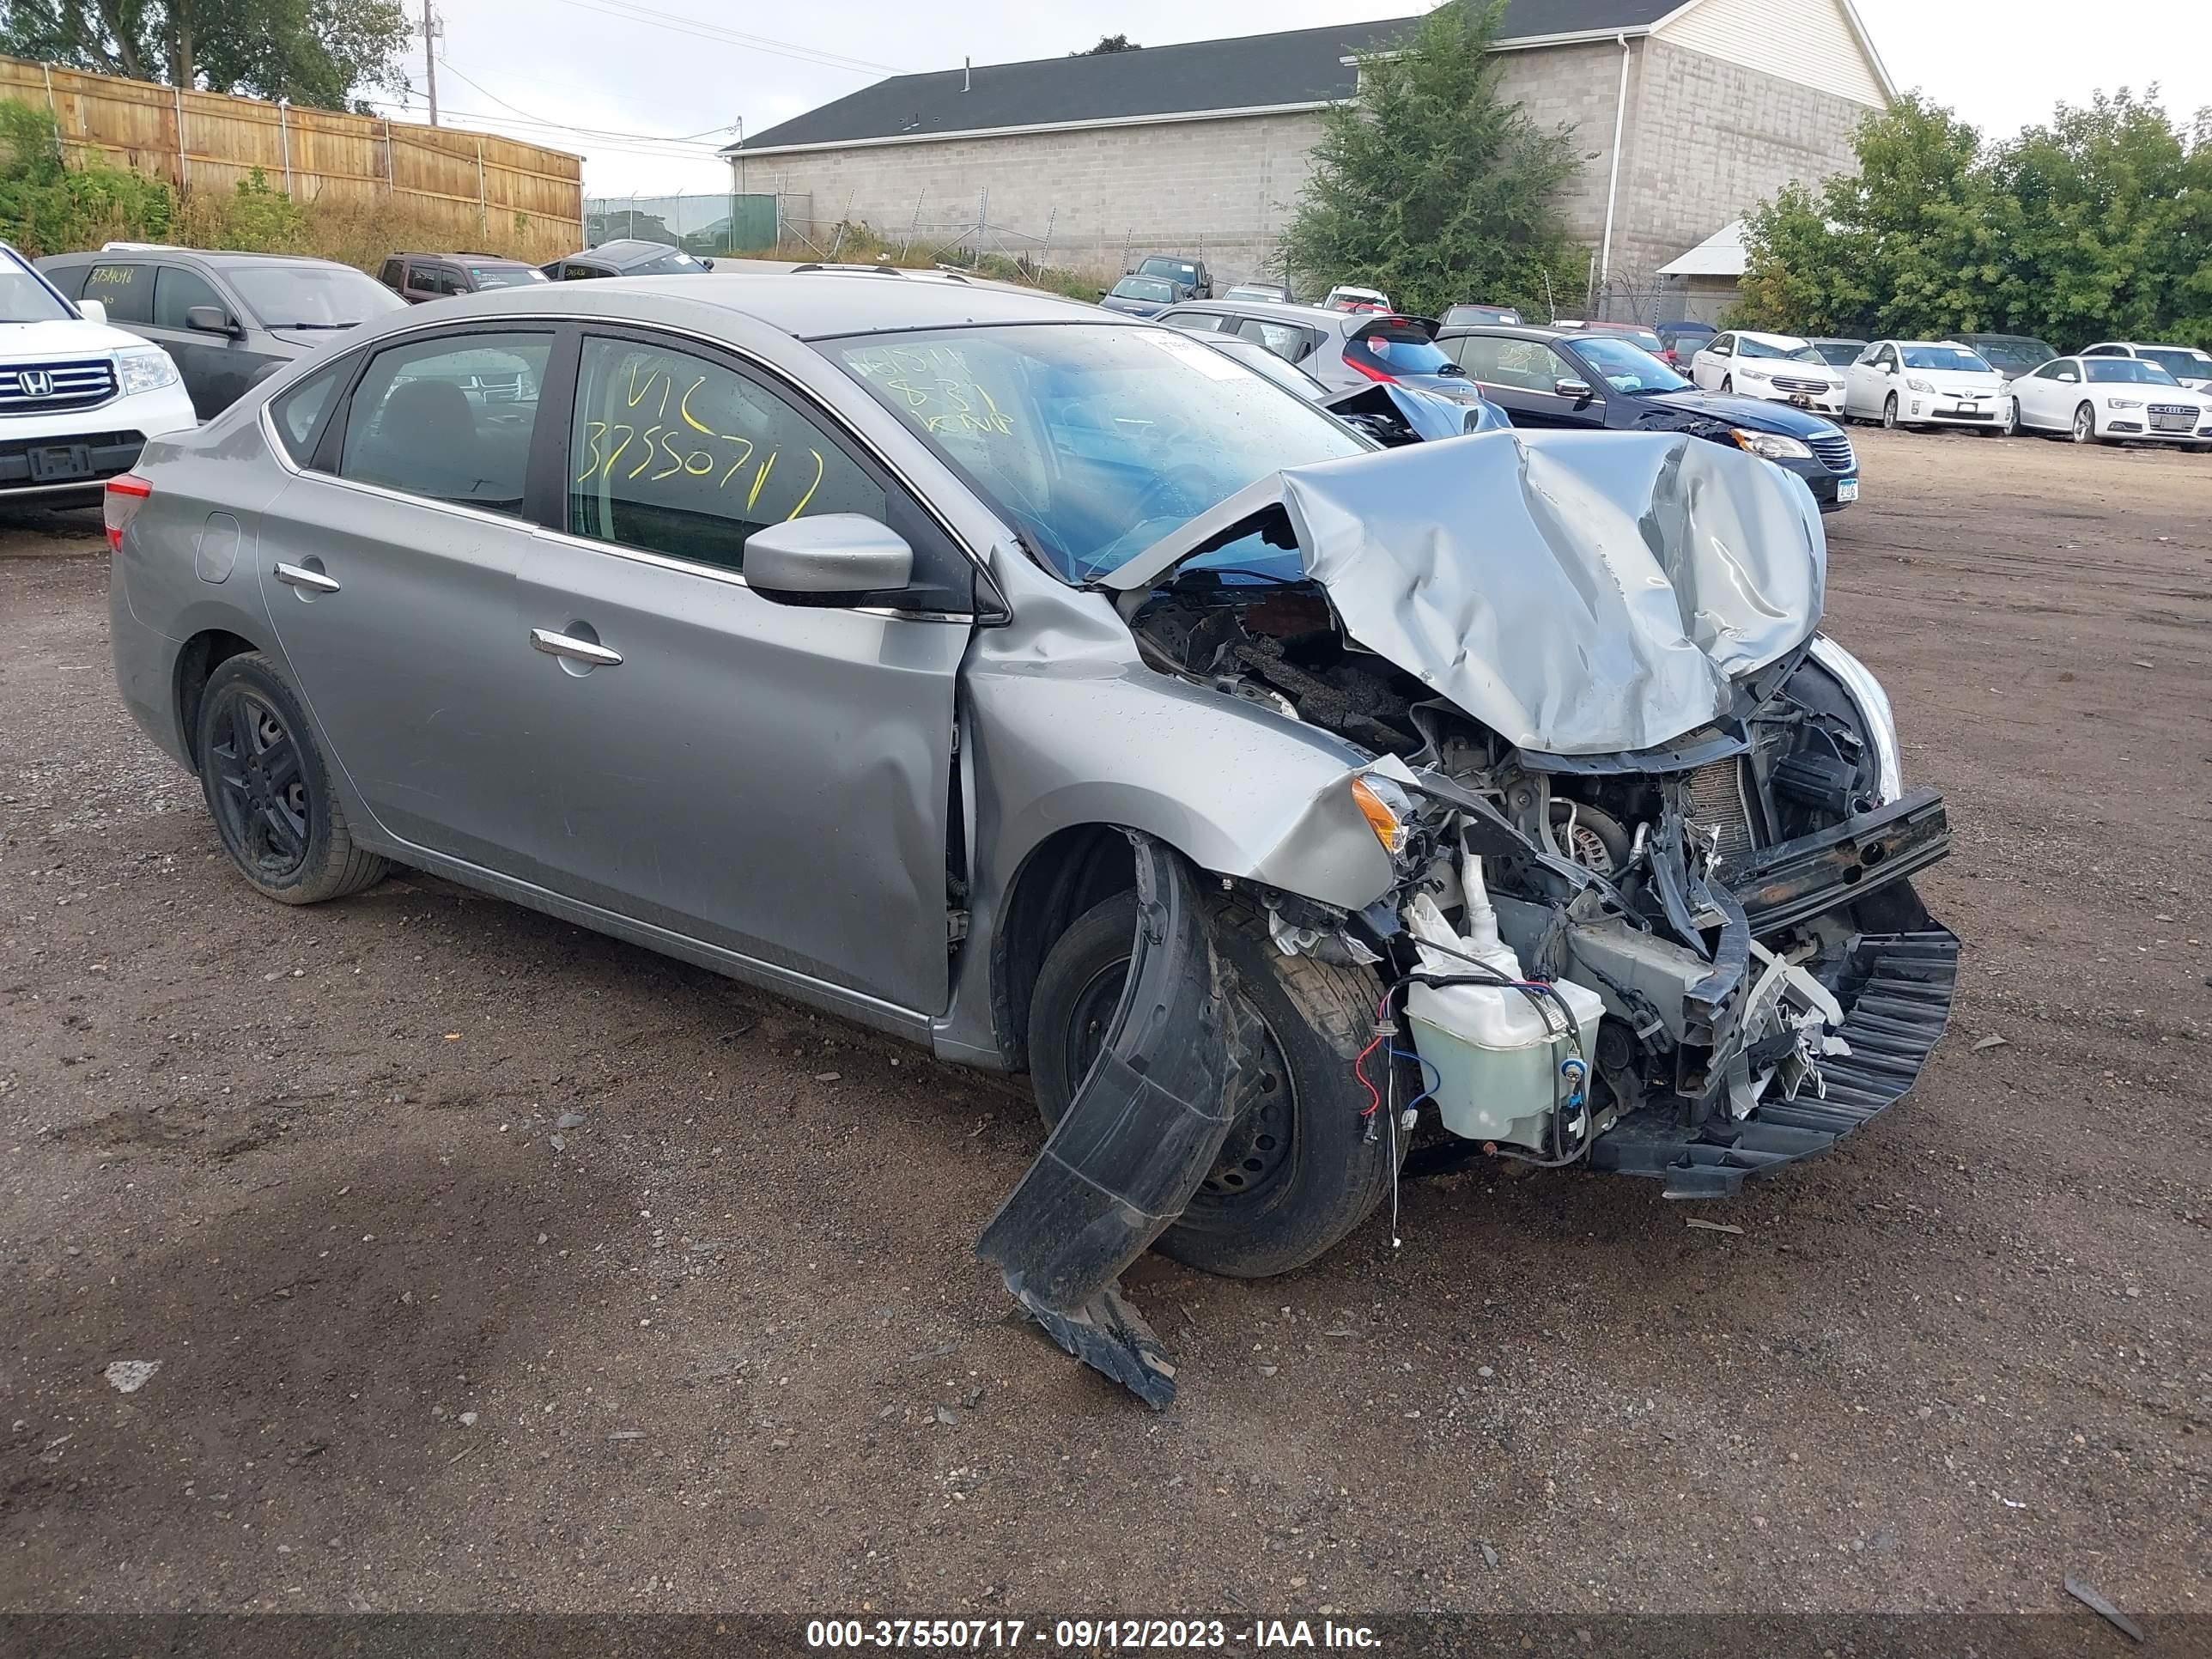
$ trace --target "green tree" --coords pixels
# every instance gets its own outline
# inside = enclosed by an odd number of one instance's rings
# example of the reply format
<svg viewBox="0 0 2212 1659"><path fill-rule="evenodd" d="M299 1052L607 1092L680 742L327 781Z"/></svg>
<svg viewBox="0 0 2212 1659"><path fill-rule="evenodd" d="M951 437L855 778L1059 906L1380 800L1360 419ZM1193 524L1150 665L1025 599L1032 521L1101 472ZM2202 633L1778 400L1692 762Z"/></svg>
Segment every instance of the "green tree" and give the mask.
<svg viewBox="0 0 2212 1659"><path fill-rule="evenodd" d="M1798 332L1936 337L1978 330L2031 333L2067 348L2100 337L2173 338L2212 343L2212 114L2181 128L2155 103L2155 89L2142 99L2123 90L2080 106L2060 104L2051 122L1993 147L1953 113L1916 94L1866 118L1854 137L1858 172L1784 190L1747 217L1747 271L1731 324Z"/></svg>
<svg viewBox="0 0 2212 1659"><path fill-rule="evenodd" d="M1083 52L1069 55L1106 55L1140 50L1140 44L1131 41L1126 33L1116 33L1109 35L1103 35L1095 46Z"/></svg>
<svg viewBox="0 0 2212 1659"><path fill-rule="evenodd" d="M9 0L0 13L0 51L99 72L343 109L360 88L398 84L410 28L400 0Z"/></svg>
<svg viewBox="0 0 2212 1659"><path fill-rule="evenodd" d="M1864 118L1853 138L1860 171L1831 178L1817 188L1790 185L1747 217L1747 266L1739 313L1742 325L1891 334L1966 332L1988 325L1990 287L2002 276L2004 218L1988 174L1978 130L1916 94Z"/></svg>
<svg viewBox="0 0 2212 1659"><path fill-rule="evenodd" d="M1448 0L1420 20L1398 49L1361 56L1355 98L1325 111L1312 173L1284 235L1291 267L1316 282L1358 283L1382 289L1401 307L1432 315L1455 301L1478 299L1544 307L1553 290L1580 294L1586 271L1585 255L1570 243L1558 205L1559 189L1578 170L1571 128L1544 131L1498 91L1501 65L1492 51L1504 4Z"/></svg>

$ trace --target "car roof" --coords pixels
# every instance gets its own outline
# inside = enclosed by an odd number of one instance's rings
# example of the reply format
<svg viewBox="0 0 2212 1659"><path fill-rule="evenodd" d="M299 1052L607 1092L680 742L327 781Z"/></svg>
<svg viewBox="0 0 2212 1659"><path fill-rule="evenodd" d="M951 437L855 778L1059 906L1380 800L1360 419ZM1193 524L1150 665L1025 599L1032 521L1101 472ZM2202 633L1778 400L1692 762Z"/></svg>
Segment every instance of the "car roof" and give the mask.
<svg viewBox="0 0 2212 1659"><path fill-rule="evenodd" d="M545 283L468 297L468 315L544 311L649 319L675 306L705 306L746 317L800 339L892 331L995 325L1088 323L1123 326L1151 326L1141 320L1055 295L984 283L921 281L880 281L832 271L780 275L725 274L717 270L673 280L665 276L620 276L588 283Z"/></svg>
<svg viewBox="0 0 2212 1659"><path fill-rule="evenodd" d="M335 266L355 270L343 262L313 256L177 247L147 244L112 249L92 250L48 256L40 263L58 265L88 263L114 263L141 259L180 259L201 261L219 270L269 265Z"/></svg>
<svg viewBox="0 0 2212 1659"><path fill-rule="evenodd" d="M490 265L526 265L529 262L517 258L487 252L398 251L386 258L420 259L432 259Z"/></svg>
<svg viewBox="0 0 2212 1659"><path fill-rule="evenodd" d="M1194 300L1180 303L1173 308L1178 312L1197 312L1215 314L1234 313L1310 325L1321 323L1340 324L1356 314L1322 307L1290 302L1255 301Z"/></svg>
<svg viewBox="0 0 2212 1659"><path fill-rule="evenodd" d="M1548 343L1558 340L1587 337L1588 331L1563 329L1535 325L1470 324L1449 325L1439 330L1439 337L1480 337L1521 339Z"/></svg>
<svg viewBox="0 0 2212 1659"><path fill-rule="evenodd" d="M1780 345L1802 345L1811 343L1807 337L1748 330L1734 331L1739 338L1755 340L1762 343Z"/></svg>

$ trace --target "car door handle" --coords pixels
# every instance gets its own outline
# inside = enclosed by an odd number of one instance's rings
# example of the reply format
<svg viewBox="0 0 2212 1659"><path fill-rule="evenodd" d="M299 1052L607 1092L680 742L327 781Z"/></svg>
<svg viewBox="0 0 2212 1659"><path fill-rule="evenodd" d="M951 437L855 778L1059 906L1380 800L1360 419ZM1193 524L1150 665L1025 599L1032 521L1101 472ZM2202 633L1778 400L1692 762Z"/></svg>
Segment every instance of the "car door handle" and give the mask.
<svg viewBox="0 0 2212 1659"><path fill-rule="evenodd" d="M549 655L570 659L596 666L618 665L624 660L620 653L597 643L544 629L532 629L531 642L534 649Z"/></svg>
<svg viewBox="0 0 2212 1659"><path fill-rule="evenodd" d="M322 572L281 562L274 566L274 574L277 580L288 585L322 593L333 593L340 591L340 583Z"/></svg>

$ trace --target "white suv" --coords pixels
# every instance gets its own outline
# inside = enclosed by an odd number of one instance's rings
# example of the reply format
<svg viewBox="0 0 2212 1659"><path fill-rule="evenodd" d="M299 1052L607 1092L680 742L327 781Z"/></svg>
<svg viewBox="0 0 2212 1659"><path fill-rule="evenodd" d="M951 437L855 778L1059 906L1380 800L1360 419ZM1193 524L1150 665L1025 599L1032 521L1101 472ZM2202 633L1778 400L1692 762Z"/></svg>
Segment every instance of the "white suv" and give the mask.
<svg viewBox="0 0 2212 1659"><path fill-rule="evenodd" d="M165 350L106 322L105 308L97 301L72 304L10 246L0 242L0 502L65 507L98 503L105 480L130 470L147 440L196 426L195 413L175 364Z"/></svg>

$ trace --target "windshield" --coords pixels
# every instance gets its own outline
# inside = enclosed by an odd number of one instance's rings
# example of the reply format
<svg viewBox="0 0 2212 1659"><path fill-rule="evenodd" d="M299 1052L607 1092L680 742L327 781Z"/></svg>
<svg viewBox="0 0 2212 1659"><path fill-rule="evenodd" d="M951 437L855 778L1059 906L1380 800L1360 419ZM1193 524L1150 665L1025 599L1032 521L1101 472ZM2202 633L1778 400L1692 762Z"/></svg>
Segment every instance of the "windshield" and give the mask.
<svg viewBox="0 0 2212 1659"><path fill-rule="evenodd" d="M1176 298L1176 289L1172 284L1163 279L1138 276L1122 278L1111 291L1114 296L1147 301L1170 302Z"/></svg>
<svg viewBox="0 0 2212 1659"><path fill-rule="evenodd" d="M2138 348L2142 358L2157 364L2178 380L2181 379L2212 378L2212 357L2202 351L2186 348L2162 347Z"/></svg>
<svg viewBox="0 0 2212 1659"><path fill-rule="evenodd" d="M1984 340L1976 343L1977 353L1993 368L2001 374L2014 376L2028 373L2055 358L2057 354L2039 340L2023 339L2007 341Z"/></svg>
<svg viewBox="0 0 2212 1659"><path fill-rule="evenodd" d="M1761 341L1747 336L1739 336L1737 355L1743 357L1783 360L1818 364L1826 362L1820 355L1809 345L1784 346Z"/></svg>
<svg viewBox="0 0 2212 1659"><path fill-rule="evenodd" d="M2157 363L2142 360L2117 358L2086 358L2082 360L2087 380L2094 382L2125 382L2164 385L2178 385L2173 376Z"/></svg>
<svg viewBox="0 0 2212 1659"><path fill-rule="evenodd" d="M58 297L47 283L26 265L10 250L0 251L0 323L19 324L70 319L76 315L71 307Z"/></svg>
<svg viewBox="0 0 2212 1659"><path fill-rule="evenodd" d="M1935 345L1913 345L1899 347L1905 368L1915 369L1991 374L1990 367L1978 354L1961 347Z"/></svg>
<svg viewBox="0 0 2212 1659"><path fill-rule="evenodd" d="M1615 391L1633 394L1657 395L1688 389L1692 384L1626 336L1595 336L1572 341L1573 350Z"/></svg>
<svg viewBox="0 0 2212 1659"><path fill-rule="evenodd" d="M1368 326L1345 343L1344 359L1357 367L1395 374L1459 374L1464 372L1443 351L1436 347L1426 330L1410 324L1395 323Z"/></svg>
<svg viewBox="0 0 2212 1659"><path fill-rule="evenodd" d="M346 329L408 307L404 300L380 283L349 266L235 265L224 273L253 315L266 327Z"/></svg>
<svg viewBox="0 0 2212 1659"><path fill-rule="evenodd" d="M1316 407L1255 375L1194 337L1158 327L1081 324L952 329L819 342L818 347L954 468L1023 536L1043 564L1072 584L1109 573L1179 525L1267 475L1284 468L1365 453L1371 447ZM1243 567L1273 552L1255 545L1220 550L1223 562Z"/></svg>
<svg viewBox="0 0 2212 1659"><path fill-rule="evenodd" d="M1188 287L1197 285L1198 268L1194 264L1156 257L1142 261L1139 268L1139 274L1165 278Z"/></svg>
<svg viewBox="0 0 2212 1659"><path fill-rule="evenodd" d="M520 286L551 280L544 271L536 267L519 265L470 266L470 273L480 290Z"/></svg>
<svg viewBox="0 0 2212 1659"><path fill-rule="evenodd" d="M1864 349L1864 343L1847 340L1814 341L1812 347L1821 361L1831 366L1844 367L1855 363Z"/></svg>

